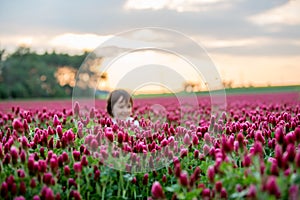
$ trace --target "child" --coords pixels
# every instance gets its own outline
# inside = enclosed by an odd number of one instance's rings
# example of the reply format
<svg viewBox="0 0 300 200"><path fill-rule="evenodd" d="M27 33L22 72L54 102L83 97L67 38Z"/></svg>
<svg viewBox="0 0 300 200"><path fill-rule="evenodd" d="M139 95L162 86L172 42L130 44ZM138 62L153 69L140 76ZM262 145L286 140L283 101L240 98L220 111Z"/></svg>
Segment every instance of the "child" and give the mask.
<svg viewBox="0 0 300 200"><path fill-rule="evenodd" d="M107 102L107 111L109 115L113 118L113 122L115 123L119 120L126 121L131 120L129 121L133 121L133 118L129 116L132 114L133 102L132 98L128 92L122 89L118 89L113 91L112 91L109 96ZM138 126L138 122L134 120L134 124Z"/></svg>

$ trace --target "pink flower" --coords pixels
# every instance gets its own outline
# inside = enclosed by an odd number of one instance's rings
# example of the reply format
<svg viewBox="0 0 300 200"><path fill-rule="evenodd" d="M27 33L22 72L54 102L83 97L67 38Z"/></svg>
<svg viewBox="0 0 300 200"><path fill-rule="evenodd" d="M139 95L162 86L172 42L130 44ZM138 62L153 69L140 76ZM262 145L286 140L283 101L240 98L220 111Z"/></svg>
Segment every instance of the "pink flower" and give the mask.
<svg viewBox="0 0 300 200"><path fill-rule="evenodd" d="M255 185L251 184L248 190L248 192L247 196L250 198L255 198L257 194L256 187Z"/></svg>
<svg viewBox="0 0 300 200"><path fill-rule="evenodd" d="M145 175L144 173L143 181L143 185L147 185L148 184L148 180L149 176L147 172Z"/></svg>
<svg viewBox="0 0 300 200"><path fill-rule="evenodd" d="M296 153L295 149L294 144L288 144L286 152L287 152L288 156L288 160L291 162L293 162L295 157Z"/></svg>
<svg viewBox="0 0 300 200"><path fill-rule="evenodd" d="M44 160L39 160L38 163L39 167L39 171L43 173L45 173L47 170L47 162Z"/></svg>
<svg viewBox="0 0 300 200"><path fill-rule="evenodd" d="M208 155L210 151L210 147L206 144L204 144L203 149L203 151L204 155Z"/></svg>
<svg viewBox="0 0 300 200"><path fill-rule="evenodd" d="M83 166L88 166L88 161L85 155L82 157L81 164Z"/></svg>
<svg viewBox="0 0 300 200"><path fill-rule="evenodd" d="M221 181L217 181L215 184L215 188L217 192L221 192L222 186L222 182Z"/></svg>
<svg viewBox="0 0 300 200"><path fill-rule="evenodd" d="M25 177L25 173L23 169L19 169L18 171L17 169L17 173L20 178L24 178Z"/></svg>
<svg viewBox="0 0 300 200"><path fill-rule="evenodd" d="M295 128L294 133L295 137L297 142L300 143L300 127L299 126Z"/></svg>
<svg viewBox="0 0 300 200"><path fill-rule="evenodd" d="M207 170L207 175L210 182L214 182L215 171L213 166L209 166Z"/></svg>
<svg viewBox="0 0 300 200"><path fill-rule="evenodd" d="M16 163L18 159L18 149L16 147L12 146L10 150L10 152L13 163Z"/></svg>
<svg viewBox="0 0 300 200"><path fill-rule="evenodd" d="M180 151L180 157L182 158L186 156L187 156L188 152L188 150L184 148L183 147Z"/></svg>
<svg viewBox="0 0 300 200"><path fill-rule="evenodd" d="M52 178L52 174L50 173L45 173L43 176L43 182L48 185L52 184L51 183Z"/></svg>
<svg viewBox="0 0 300 200"><path fill-rule="evenodd" d="M210 144L211 142L211 138L208 132L207 131L204 135L204 139L207 144Z"/></svg>
<svg viewBox="0 0 300 200"><path fill-rule="evenodd" d="M70 168L67 164L65 167L64 165L64 172L65 176L69 176L70 174Z"/></svg>
<svg viewBox="0 0 300 200"><path fill-rule="evenodd" d="M297 185L291 185L289 189L289 200L298 200L299 196L299 186Z"/></svg>
<svg viewBox="0 0 300 200"><path fill-rule="evenodd" d="M8 194L8 184L4 181L1 186L1 197L5 198Z"/></svg>
<svg viewBox="0 0 300 200"><path fill-rule="evenodd" d="M18 132L23 132L24 131L23 122L22 124L21 120L17 119L14 119L12 123L13 129L17 131Z"/></svg>
<svg viewBox="0 0 300 200"><path fill-rule="evenodd" d="M188 185L188 173L184 171L183 170L180 174L179 179L180 184L185 187L189 186Z"/></svg>
<svg viewBox="0 0 300 200"><path fill-rule="evenodd" d="M279 144L283 144L284 140L284 138L283 127L281 126L277 128L276 127L275 133L275 137L277 141Z"/></svg>
<svg viewBox="0 0 300 200"><path fill-rule="evenodd" d="M199 144L199 140L197 135L195 134L193 134L192 137L193 146L194 144L195 146Z"/></svg>
<svg viewBox="0 0 300 200"><path fill-rule="evenodd" d="M100 177L100 170L97 169L94 174L94 180L97 181Z"/></svg>
<svg viewBox="0 0 300 200"><path fill-rule="evenodd" d="M96 139L92 139L90 145L92 151L96 151L98 149L99 145L97 140Z"/></svg>
<svg viewBox="0 0 300 200"><path fill-rule="evenodd" d="M276 178L274 176L270 176L267 181L266 185L265 186L266 190L272 195L274 195L277 197L275 198L280 198L281 193L279 188L276 182Z"/></svg>
<svg viewBox="0 0 300 200"><path fill-rule="evenodd" d="M28 141L28 139L24 136L22 136L22 147L25 149L29 146Z"/></svg>
<svg viewBox="0 0 300 200"><path fill-rule="evenodd" d="M205 200L207 197L210 198L210 194L211 192L209 188L204 188L202 192L202 196Z"/></svg>
<svg viewBox="0 0 300 200"><path fill-rule="evenodd" d="M123 132L121 131L119 131L118 134L117 138L118 136L118 142L121 143L123 142L124 136Z"/></svg>
<svg viewBox="0 0 300 200"><path fill-rule="evenodd" d="M263 148L261 143L256 141L254 144L254 154L257 154L261 156L263 155Z"/></svg>
<svg viewBox="0 0 300 200"><path fill-rule="evenodd" d="M165 183L167 182L167 176L164 174L162 178L162 182Z"/></svg>
<svg viewBox="0 0 300 200"><path fill-rule="evenodd" d="M34 178L32 178L30 182L30 186L31 188L35 188L36 186L36 182Z"/></svg>
<svg viewBox="0 0 300 200"><path fill-rule="evenodd" d="M22 195L25 195L26 193L26 186L23 180L22 182L21 180L20 185L20 189L19 190ZM24 197L24 199L25 199L25 198Z"/></svg>
<svg viewBox="0 0 300 200"><path fill-rule="evenodd" d="M79 161L80 159L80 152L76 150L73 151L73 156L75 161Z"/></svg>
<svg viewBox="0 0 300 200"><path fill-rule="evenodd" d="M33 200L40 200L40 197L37 195L36 194L33 198Z"/></svg>
<svg viewBox="0 0 300 200"><path fill-rule="evenodd" d="M227 199L228 194L227 193L226 189L224 188L222 188L220 193L220 197L226 199Z"/></svg>
<svg viewBox="0 0 300 200"><path fill-rule="evenodd" d="M165 197L162 187L158 181L155 181L153 184L151 189L152 197L156 199L161 199Z"/></svg>
<svg viewBox="0 0 300 200"><path fill-rule="evenodd" d="M63 159L63 162L68 162L69 160L68 154L66 152L63 152L61 156L62 156ZM78 154L78 153L75 153ZM78 156L78 155L75 155ZM80 156L80 155L79 155Z"/></svg>
<svg viewBox="0 0 300 200"><path fill-rule="evenodd" d="M167 146L168 145L168 141L165 137L161 142L161 147Z"/></svg>
<svg viewBox="0 0 300 200"><path fill-rule="evenodd" d="M61 124L57 115L55 114L53 118L53 125L56 129L57 126Z"/></svg>
<svg viewBox="0 0 300 200"><path fill-rule="evenodd" d="M299 169L300 167L300 152L299 149L296 155L295 162L296 160L296 165Z"/></svg>
<svg viewBox="0 0 300 200"><path fill-rule="evenodd" d="M52 157L50 160L50 166L53 171L56 171L58 167L58 160L57 159Z"/></svg>
<svg viewBox="0 0 300 200"><path fill-rule="evenodd" d="M90 110L89 116L92 120L95 116L95 108L92 107Z"/></svg>
<svg viewBox="0 0 300 200"><path fill-rule="evenodd" d="M76 162L73 164L73 168L76 173L80 173L82 170L82 166L80 162Z"/></svg>
<svg viewBox="0 0 300 200"><path fill-rule="evenodd" d="M258 141L260 141L263 145L265 142L265 138L263 136L261 131L259 130L255 132L255 140Z"/></svg>
<svg viewBox="0 0 300 200"><path fill-rule="evenodd" d="M75 102L74 111L75 116L79 116L80 112L80 107L78 102Z"/></svg>
<svg viewBox="0 0 300 200"><path fill-rule="evenodd" d="M108 127L106 128L105 129L105 135L110 142L113 142L114 138L114 137L113 133L112 128Z"/></svg>
<svg viewBox="0 0 300 200"><path fill-rule="evenodd" d="M186 145L190 145L191 144L190 137L188 133L186 133L183 139L183 143Z"/></svg>

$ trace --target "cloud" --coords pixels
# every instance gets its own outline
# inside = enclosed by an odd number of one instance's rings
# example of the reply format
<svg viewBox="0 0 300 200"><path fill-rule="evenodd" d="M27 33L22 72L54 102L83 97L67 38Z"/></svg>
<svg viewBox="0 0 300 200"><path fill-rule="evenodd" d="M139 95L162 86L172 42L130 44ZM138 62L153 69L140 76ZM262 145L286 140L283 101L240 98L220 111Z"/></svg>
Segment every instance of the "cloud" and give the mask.
<svg viewBox="0 0 300 200"><path fill-rule="evenodd" d="M173 10L179 12L192 12L207 11L213 9L215 10L224 9L230 8L235 1L235 0L230 1L222 0L127 0L125 4L124 5L124 9L127 10L163 10L161 9Z"/></svg>
<svg viewBox="0 0 300 200"><path fill-rule="evenodd" d="M300 23L300 11L299 13L300 5L300 1L295 0L291 0L285 4L271 9L253 16L249 17L248 20L253 23L260 26L269 25L283 25L281 24L288 25L299 25Z"/></svg>

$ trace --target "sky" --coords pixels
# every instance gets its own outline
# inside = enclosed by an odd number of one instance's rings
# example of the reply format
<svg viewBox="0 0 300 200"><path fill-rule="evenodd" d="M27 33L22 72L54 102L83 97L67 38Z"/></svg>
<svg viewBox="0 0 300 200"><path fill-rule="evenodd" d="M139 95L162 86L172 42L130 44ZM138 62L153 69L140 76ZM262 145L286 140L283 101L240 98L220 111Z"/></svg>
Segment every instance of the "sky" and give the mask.
<svg viewBox="0 0 300 200"><path fill-rule="evenodd" d="M223 81L227 82L232 81L234 86L240 86L291 85L300 84L300 0L157 0L63 0L0 0L0 47L10 52L22 45L30 46L34 50L41 53L53 50L75 54L80 53L84 50L93 50L105 41L122 32L138 28L149 27L158 27L172 30L182 33L203 47L217 68ZM174 42L183 45L179 41Z"/></svg>

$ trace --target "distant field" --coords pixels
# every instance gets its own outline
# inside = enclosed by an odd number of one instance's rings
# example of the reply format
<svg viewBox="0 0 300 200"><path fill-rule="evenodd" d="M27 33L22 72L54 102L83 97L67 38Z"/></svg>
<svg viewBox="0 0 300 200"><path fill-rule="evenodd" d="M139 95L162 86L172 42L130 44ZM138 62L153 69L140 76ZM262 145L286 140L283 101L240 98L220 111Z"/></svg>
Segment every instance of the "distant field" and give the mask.
<svg viewBox="0 0 300 200"><path fill-rule="evenodd" d="M17 107L18 106L27 109L42 109L40 108L55 109L59 108L72 109L72 98L68 99L19 99L1 100L0 105L0 111L5 111L10 110L13 106ZM229 102L231 98L237 98L238 96L242 96L246 95L250 97L259 97L263 95L272 96L272 94L285 93L293 94L293 97L300 101L300 86L287 86L283 87L273 87L241 88L225 89L227 99ZM136 101L142 103L145 99L145 102L149 102L150 99L152 103L153 102L160 102L160 98L169 98L173 96L169 94L162 94L158 95L141 95L134 97ZM209 92L200 92L195 94L197 94L199 98L205 98L209 97ZM101 100L97 103L100 107L105 106L105 100ZM190 93L181 93L184 95Z"/></svg>

